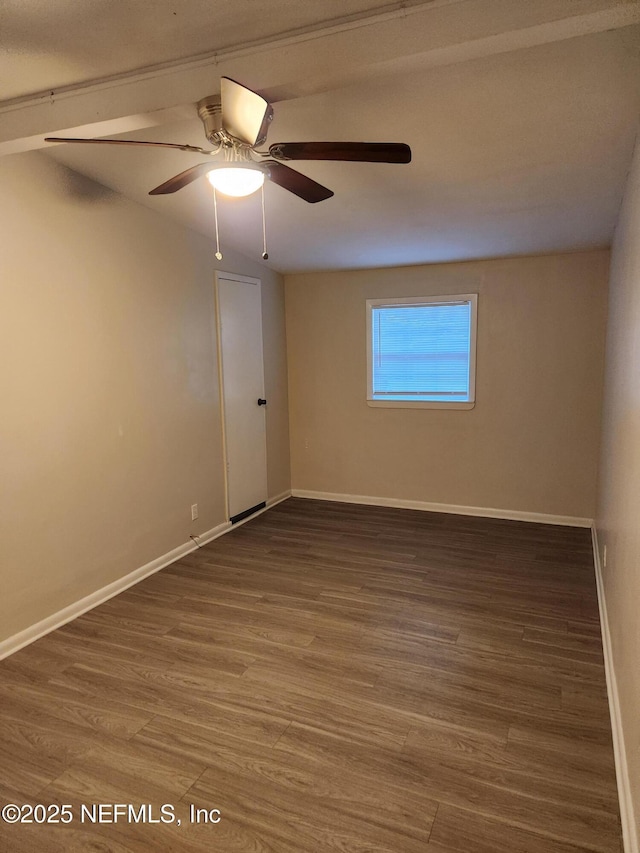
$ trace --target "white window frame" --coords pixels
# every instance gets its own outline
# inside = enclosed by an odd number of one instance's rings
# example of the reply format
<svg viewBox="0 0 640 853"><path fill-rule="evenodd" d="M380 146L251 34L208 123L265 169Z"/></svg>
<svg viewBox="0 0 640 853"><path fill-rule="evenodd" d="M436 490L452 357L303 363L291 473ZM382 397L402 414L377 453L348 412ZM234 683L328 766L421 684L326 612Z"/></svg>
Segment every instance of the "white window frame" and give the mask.
<svg viewBox="0 0 640 853"><path fill-rule="evenodd" d="M474 408L475 404L477 327L477 307L478 295L474 293L418 297L371 299L366 300L366 336L367 358L367 403L370 407L393 408L403 408L448 409L469 410ZM395 307L400 305L417 306L436 304L454 304L467 302L471 307L471 322L469 356L469 401L418 401L382 400L373 398L372 308L377 307Z"/></svg>

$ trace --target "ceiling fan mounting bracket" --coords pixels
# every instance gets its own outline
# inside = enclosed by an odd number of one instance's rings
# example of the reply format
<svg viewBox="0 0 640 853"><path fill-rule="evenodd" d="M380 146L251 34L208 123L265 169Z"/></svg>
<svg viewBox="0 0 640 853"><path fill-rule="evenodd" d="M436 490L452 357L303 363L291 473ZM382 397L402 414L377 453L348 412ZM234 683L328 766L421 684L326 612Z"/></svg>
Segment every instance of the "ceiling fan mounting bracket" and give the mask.
<svg viewBox="0 0 640 853"><path fill-rule="evenodd" d="M222 95L212 95L197 101L197 110L204 127L205 136L211 144L236 151L243 149L253 151L258 144L262 144L266 136L266 128L272 117L272 110L270 106L264 117L263 125L265 129L253 143L241 138L228 130L224 123L222 100Z"/></svg>
<svg viewBox="0 0 640 853"><path fill-rule="evenodd" d="M213 144L217 144L221 141L221 137L225 136L222 123L222 113L221 98L218 94L201 99L197 104L198 114L203 123L206 137Z"/></svg>

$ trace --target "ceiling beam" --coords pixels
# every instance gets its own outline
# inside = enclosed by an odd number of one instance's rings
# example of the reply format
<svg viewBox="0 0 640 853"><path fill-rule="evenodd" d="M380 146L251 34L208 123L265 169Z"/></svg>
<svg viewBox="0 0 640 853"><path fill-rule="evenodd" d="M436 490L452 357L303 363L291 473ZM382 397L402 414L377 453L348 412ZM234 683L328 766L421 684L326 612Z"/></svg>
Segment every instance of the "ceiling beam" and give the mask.
<svg viewBox="0 0 640 853"><path fill-rule="evenodd" d="M193 103L219 91L219 76L228 75L261 92L273 102L338 88L366 79L458 63L640 23L640 5L634 0L529 0L526 4L500 0L433 0L380 14L341 22L333 26L293 33L268 42L245 45L219 53L191 59L0 104L0 155L42 147L44 135L106 136L193 116Z"/></svg>

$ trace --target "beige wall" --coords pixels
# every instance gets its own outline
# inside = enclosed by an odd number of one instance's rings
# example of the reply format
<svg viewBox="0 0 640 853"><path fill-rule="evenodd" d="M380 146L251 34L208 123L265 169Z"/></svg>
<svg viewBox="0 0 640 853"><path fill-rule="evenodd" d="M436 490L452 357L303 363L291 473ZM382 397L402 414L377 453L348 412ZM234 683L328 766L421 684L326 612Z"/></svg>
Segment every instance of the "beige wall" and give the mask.
<svg viewBox="0 0 640 853"><path fill-rule="evenodd" d="M455 264L287 276L286 292L293 489L590 518L594 516L609 252L596 252L497 260ZM374 298L463 293L478 292L477 404L472 411L371 408L366 403L365 299Z"/></svg>
<svg viewBox="0 0 640 853"><path fill-rule="evenodd" d="M636 146L636 151L617 228L612 252L602 445L597 518L598 542L602 559L605 544L607 548L607 565L602 570L614 665L638 837L640 837L640 147Z"/></svg>
<svg viewBox="0 0 640 853"><path fill-rule="evenodd" d="M218 389L213 322L213 249L206 239L77 175L38 153L0 159L0 339L1 459L0 494L0 641L188 541L190 534L208 530L225 521ZM266 393L268 397L268 480L270 497L289 488L286 371L282 278L264 268L226 252L220 268L263 278ZM190 521L190 504L199 503L200 520Z"/></svg>

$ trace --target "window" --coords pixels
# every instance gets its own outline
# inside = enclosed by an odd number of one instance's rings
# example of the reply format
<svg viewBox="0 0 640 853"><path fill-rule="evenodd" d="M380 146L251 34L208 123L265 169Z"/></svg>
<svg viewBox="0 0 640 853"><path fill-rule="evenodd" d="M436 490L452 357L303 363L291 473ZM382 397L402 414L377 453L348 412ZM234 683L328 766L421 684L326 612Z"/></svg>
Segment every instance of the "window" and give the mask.
<svg viewBox="0 0 640 853"><path fill-rule="evenodd" d="M412 298L367 300L367 323L368 405L394 407L473 408L475 397L475 355L477 308L477 294Z"/></svg>

